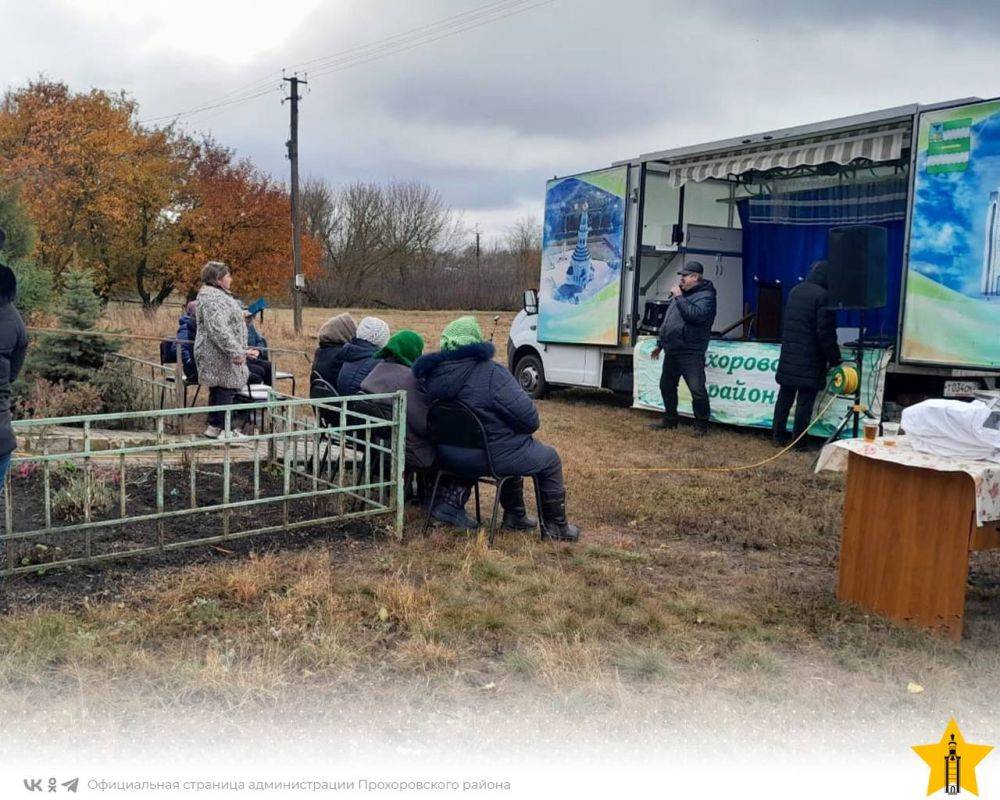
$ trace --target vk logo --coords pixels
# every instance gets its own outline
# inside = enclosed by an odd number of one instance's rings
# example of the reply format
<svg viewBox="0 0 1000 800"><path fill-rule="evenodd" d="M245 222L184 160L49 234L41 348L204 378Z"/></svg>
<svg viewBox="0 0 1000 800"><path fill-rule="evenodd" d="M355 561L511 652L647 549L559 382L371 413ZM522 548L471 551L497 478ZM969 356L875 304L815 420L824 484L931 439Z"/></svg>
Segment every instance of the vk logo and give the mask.
<svg viewBox="0 0 1000 800"><path fill-rule="evenodd" d="M47 791L53 793L58 791L58 786L62 786L66 791L74 793L78 792L79 779L75 778L59 784L55 777L47 779ZM23 779L23 783L26 790L30 792L45 792L44 779Z"/></svg>

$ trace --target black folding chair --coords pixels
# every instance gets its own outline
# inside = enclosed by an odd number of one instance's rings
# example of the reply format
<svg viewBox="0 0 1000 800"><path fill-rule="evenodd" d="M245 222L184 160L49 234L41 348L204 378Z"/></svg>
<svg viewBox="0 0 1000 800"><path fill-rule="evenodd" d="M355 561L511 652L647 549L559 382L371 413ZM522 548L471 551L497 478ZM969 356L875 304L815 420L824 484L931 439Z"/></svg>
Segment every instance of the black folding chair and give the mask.
<svg viewBox="0 0 1000 800"><path fill-rule="evenodd" d="M328 430L323 430L320 435L325 447L321 460L322 464L330 464L327 475L334 478L339 472L339 459L330 461L332 446L343 447L343 441L340 435L335 435ZM339 397L337 390L316 371L312 371L310 378L310 399L329 399ZM337 428L340 424L340 408L329 408L317 405L313 408L316 415L317 427L324 429Z"/></svg>
<svg viewBox="0 0 1000 800"><path fill-rule="evenodd" d="M159 352L160 364L164 366L169 365L175 367L175 373L177 370L177 360L169 357L169 350L172 344L179 348L181 343L175 343L169 340L161 340L159 344ZM193 382L189 380L182 367L178 368L180 373L179 377L183 384L184 406L188 407L188 387L195 386L196 390L192 402L192 406L196 403L201 387L197 382ZM171 374L164 374L163 378L166 383L172 383L176 380L178 376ZM163 409L165 402L165 391L161 388L160 408Z"/></svg>
<svg viewBox="0 0 1000 800"><path fill-rule="evenodd" d="M437 401L430 406L428 417L428 431L430 439L435 448L440 465L435 478L423 531L426 537L431 521L430 513L434 507L441 478L448 475L459 481L473 481L476 506L477 523L482 524L479 487L480 483L486 483L496 488L487 543L492 546L496 531L502 488L509 481L524 477L517 475L499 475L493 464L486 432L481 420L467 405L458 401ZM480 468L472 471L463 468L448 460L450 451L442 448L461 449L464 456L472 456L472 463L478 463ZM540 530L543 524L540 487L536 476L531 476L534 490Z"/></svg>
<svg viewBox="0 0 1000 800"><path fill-rule="evenodd" d="M391 405L369 400L356 400L351 403L352 410L370 417L390 421L393 413ZM366 462L369 458L377 473L377 481L381 483L384 479L386 463L386 453L381 449L372 450L366 447L363 451L361 461L356 463L355 476L364 470ZM370 427L370 440L372 444L387 448L391 446L392 436L392 426ZM361 434L360 430L355 434ZM355 443L355 449L359 446Z"/></svg>

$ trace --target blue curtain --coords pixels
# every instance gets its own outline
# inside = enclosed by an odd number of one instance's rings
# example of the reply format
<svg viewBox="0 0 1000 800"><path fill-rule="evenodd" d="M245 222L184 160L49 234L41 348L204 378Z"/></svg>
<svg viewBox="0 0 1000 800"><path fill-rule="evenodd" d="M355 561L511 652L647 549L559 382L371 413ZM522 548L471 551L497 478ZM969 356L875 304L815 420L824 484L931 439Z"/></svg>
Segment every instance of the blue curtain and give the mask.
<svg viewBox="0 0 1000 800"><path fill-rule="evenodd" d="M744 300L756 310L756 282L772 283L780 280L785 300L790 289L806 276L813 261L827 258L828 231L833 227L855 224L876 224L887 229L887 304L883 309L865 311L866 334L894 339L898 322L902 268L907 182L904 177L749 198L739 201L738 207L743 233L743 274ZM859 327L859 312L838 312L838 326Z"/></svg>

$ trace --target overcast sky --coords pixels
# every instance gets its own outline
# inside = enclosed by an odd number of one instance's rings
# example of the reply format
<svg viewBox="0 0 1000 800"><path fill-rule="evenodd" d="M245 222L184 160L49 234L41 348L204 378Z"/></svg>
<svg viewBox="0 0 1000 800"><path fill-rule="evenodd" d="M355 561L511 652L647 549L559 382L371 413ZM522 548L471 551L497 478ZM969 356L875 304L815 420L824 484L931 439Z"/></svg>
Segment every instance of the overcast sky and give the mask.
<svg viewBox="0 0 1000 800"><path fill-rule="evenodd" d="M353 180L418 179L433 185L471 226L496 235L521 215L540 212L546 178L596 168L640 153L910 103L1000 94L1000 12L996 3L858 0L803 2L684 0L558 0L428 44L324 75L322 59L489 5L489 0L286 0L266 3L243 0L31 0L0 0L3 21L0 78L9 89L41 74L77 88L125 89L139 101L144 120L273 89L260 97L181 118L186 128L208 132L284 180L288 108L280 104L280 69L300 64L312 76L301 106L301 172L339 184Z"/></svg>

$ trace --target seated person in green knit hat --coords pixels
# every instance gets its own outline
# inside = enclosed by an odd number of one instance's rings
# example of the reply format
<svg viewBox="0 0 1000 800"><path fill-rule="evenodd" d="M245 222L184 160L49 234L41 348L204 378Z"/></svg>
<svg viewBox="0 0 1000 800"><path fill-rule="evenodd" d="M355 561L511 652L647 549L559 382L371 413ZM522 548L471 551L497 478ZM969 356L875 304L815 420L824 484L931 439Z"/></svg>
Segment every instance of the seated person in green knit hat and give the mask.
<svg viewBox="0 0 1000 800"><path fill-rule="evenodd" d="M500 475L537 476L540 486L543 519L542 530L545 538L572 541L579 539L579 529L567 522L565 511L565 490L561 460L555 449L536 440L532 435L539 429L539 417L533 402L506 368L494 361L495 346L483 340L481 329L473 316L466 316L453 321L444 329L441 339L441 351L423 356L414 363L413 370L431 401L460 401L471 409L481 421L485 430L494 467ZM503 527L510 529L533 529L536 521L527 516L521 479L505 483L500 501L504 509ZM450 464L471 475L485 474L486 466L473 450L454 448L445 454Z"/></svg>
<svg viewBox="0 0 1000 800"><path fill-rule="evenodd" d="M380 360L361 383L361 391L366 394L389 394L403 389L407 393L406 416L406 468L412 470L429 470L435 466L435 450L429 440L427 430L428 402L425 394L411 371L412 364L423 353L424 341L415 331L403 329L391 336L386 344L375 354Z"/></svg>
<svg viewBox="0 0 1000 800"><path fill-rule="evenodd" d="M423 353L424 341L415 331L404 329L391 336L383 348L376 353L376 357L382 359L362 382L361 391L366 394L384 394L404 390L407 394L406 417L407 422L405 468L410 472L421 473L437 469L436 452L429 439L427 424L429 405L427 397L411 370L412 363ZM438 489L437 518L462 527L475 529L476 523L463 511L470 489L453 481L443 481ZM460 508L465 518L456 520L455 507ZM384 403L391 408L391 400ZM435 508L430 514L435 517Z"/></svg>

